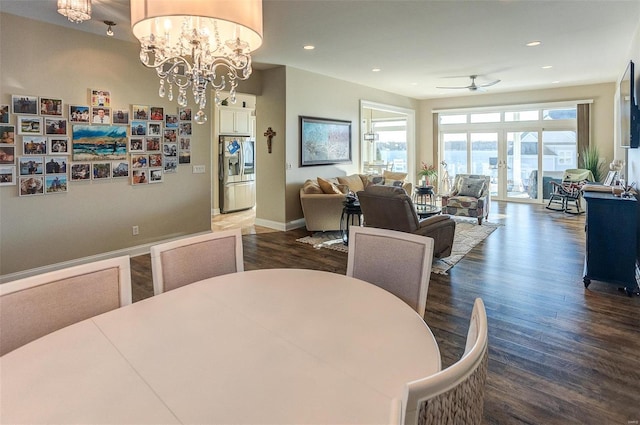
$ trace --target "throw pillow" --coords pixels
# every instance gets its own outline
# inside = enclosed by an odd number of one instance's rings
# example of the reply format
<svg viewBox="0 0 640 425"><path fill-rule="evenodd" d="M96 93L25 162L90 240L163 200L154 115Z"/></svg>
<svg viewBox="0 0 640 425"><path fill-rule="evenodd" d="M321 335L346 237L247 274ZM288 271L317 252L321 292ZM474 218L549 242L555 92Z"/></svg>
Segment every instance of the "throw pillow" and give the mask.
<svg viewBox="0 0 640 425"><path fill-rule="evenodd" d="M394 180L387 178L385 178L383 183L382 184L386 186L390 186L401 187L403 186L404 182L403 180Z"/></svg>
<svg viewBox="0 0 640 425"><path fill-rule="evenodd" d="M364 190L364 186L362 180L358 174L353 174L353 175L342 177L337 178L340 184L348 185L350 191L351 189L354 193L359 191Z"/></svg>
<svg viewBox="0 0 640 425"><path fill-rule="evenodd" d="M336 185L331 182L320 177L318 177L317 180L320 187L325 194L343 194L336 186Z"/></svg>
<svg viewBox="0 0 640 425"><path fill-rule="evenodd" d="M381 176L377 175L368 175L367 178L367 182L365 186L365 188L371 185L380 185L384 184L385 179Z"/></svg>
<svg viewBox="0 0 640 425"><path fill-rule="evenodd" d="M477 179L464 177L461 182L459 191L457 195L460 196L468 196L477 198L480 197L484 189L485 183L485 179Z"/></svg>
<svg viewBox="0 0 640 425"><path fill-rule="evenodd" d="M383 170L383 176L386 180L388 179L394 181L400 180L403 181L407 178L407 173L399 172L394 172L386 170Z"/></svg>
<svg viewBox="0 0 640 425"><path fill-rule="evenodd" d="M310 180L306 180L303 186L303 192L306 194L321 194L325 193L323 191L317 182L309 179Z"/></svg>

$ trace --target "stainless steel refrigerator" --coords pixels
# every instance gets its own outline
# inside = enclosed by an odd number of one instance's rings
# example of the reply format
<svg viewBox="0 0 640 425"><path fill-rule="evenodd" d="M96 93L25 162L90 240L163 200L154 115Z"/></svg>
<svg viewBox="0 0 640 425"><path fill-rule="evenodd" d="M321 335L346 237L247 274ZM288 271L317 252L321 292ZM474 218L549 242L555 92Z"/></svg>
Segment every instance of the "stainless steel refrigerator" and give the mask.
<svg viewBox="0 0 640 425"><path fill-rule="evenodd" d="M255 141L251 140L245 136L219 136L219 177L220 183L219 198L220 212L225 213L253 208L256 202L255 169Z"/></svg>

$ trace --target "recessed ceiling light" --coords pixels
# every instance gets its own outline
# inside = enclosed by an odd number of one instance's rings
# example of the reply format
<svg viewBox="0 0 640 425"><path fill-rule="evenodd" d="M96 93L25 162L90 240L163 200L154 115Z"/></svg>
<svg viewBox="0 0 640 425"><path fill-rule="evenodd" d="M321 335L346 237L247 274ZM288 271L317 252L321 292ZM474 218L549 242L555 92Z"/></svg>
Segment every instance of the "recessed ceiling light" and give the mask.
<svg viewBox="0 0 640 425"><path fill-rule="evenodd" d="M535 40L537 41L533 41L526 43L527 48L528 47L533 47L541 45L542 43L543 42L539 41Z"/></svg>
<svg viewBox="0 0 640 425"><path fill-rule="evenodd" d="M379 72L382 70L379 68L374 68L373 67L372 72Z"/></svg>
<svg viewBox="0 0 640 425"><path fill-rule="evenodd" d="M311 45L307 45L303 46L303 49L307 50L311 50L315 49L315 46Z"/></svg>
<svg viewBox="0 0 640 425"><path fill-rule="evenodd" d="M552 84L557 84L561 82L558 80L554 80L556 81L552 81Z"/></svg>
<svg viewBox="0 0 640 425"><path fill-rule="evenodd" d="M542 69L550 69L554 67L551 65L545 65L547 66L542 66Z"/></svg>
<svg viewBox="0 0 640 425"><path fill-rule="evenodd" d="M419 84L416 82L412 82L411 84L412 86L416 86Z"/></svg>

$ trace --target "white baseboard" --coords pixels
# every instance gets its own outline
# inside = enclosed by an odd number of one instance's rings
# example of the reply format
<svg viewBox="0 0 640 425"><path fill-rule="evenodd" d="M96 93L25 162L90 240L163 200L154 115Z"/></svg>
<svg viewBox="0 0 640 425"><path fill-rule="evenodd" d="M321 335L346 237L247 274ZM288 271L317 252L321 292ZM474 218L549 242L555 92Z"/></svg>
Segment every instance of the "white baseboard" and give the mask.
<svg viewBox="0 0 640 425"><path fill-rule="evenodd" d="M255 221L255 225L265 227L276 230L281 231L287 231L306 226L303 218L290 222L286 223L278 222L256 218Z"/></svg>
<svg viewBox="0 0 640 425"><path fill-rule="evenodd" d="M127 255L134 257L141 255L148 254L151 246L167 242L178 239L209 233L205 231L194 234L182 235L163 240L126 248L122 249L80 258L58 263L26 270L4 275L0 275L0 284L11 281L66 268L91 262L103 260L120 256Z"/></svg>

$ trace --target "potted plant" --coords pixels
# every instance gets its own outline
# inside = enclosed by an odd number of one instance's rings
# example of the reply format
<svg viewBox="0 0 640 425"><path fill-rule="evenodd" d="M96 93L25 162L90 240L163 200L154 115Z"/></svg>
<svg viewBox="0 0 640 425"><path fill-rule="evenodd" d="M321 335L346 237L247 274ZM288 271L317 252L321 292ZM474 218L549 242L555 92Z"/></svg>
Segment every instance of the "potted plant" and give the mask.
<svg viewBox="0 0 640 425"><path fill-rule="evenodd" d="M605 168L605 164L601 162L598 149L597 147L592 145L585 149L582 153L582 162L583 168L591 171L595 182L599 182L603 180Z"/></svg>
<svg viewBox="0 0 640 425"><path fill-rule="evenodd" d="M418 171L418 175L421 179L422 186L432 186L436 183L438 174L437 168L433 165L427 165L423 160L421 163L421 168L419 172Z"/></svg>

